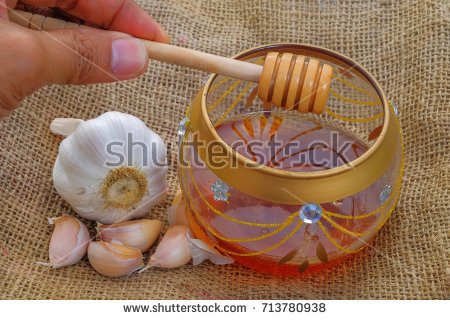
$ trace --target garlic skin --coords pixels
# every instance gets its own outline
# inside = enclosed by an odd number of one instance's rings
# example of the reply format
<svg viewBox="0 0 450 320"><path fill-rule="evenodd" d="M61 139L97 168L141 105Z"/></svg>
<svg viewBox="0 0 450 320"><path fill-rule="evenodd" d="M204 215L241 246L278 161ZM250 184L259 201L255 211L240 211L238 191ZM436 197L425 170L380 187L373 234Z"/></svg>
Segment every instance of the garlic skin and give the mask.
<svg viewBox="0 0 450 320"><path fill-rule="evenodd" d="M50 126L50 131L55 134L60 135L62 135L66 137L73 133L73 132L85 121L81 119L69 118L57 118L52 121L52 122Z"/></svg>
<svg viewBox="0 0 450 320"><path fill-rule="evenodd" d="M55 227L51 237L49 248L49 263L41 263L41 264L57 268L72 265L80 261L86 253L90 240L90 236L86 226L77 219L68 215L64 215L60 217L52 218L48 219L49 223L55 225Z"/></svg>
<svg viewBox="0 0 450 320"><path fill-rule="evenodd" d="M159 237L162 228L162 224L160 220L141 219L139 220L135 220L108 225L97 224L97 234L100 239L107 242L117 241L122 243L123 245L139 249L143 253L149 250L154 243Z"/></svg>
<svg viewBox="0 0 450 320"><path fill-rule="evenodd" d="M143 257L141 252L139 249L128 247L116 242L112 243L101 241L93 241L89 243L88 252L88 258L91 265L98 273L110 277L119 277L128 275L144 267Z"/></svg>
<svg viewBox="0 0 450 320"><path fill-rule="evenodd" d="M173 201L172 200L172 205L168 208L166 212L167 214L167 218L170 226L175 225L184 225L188 227L189 227L189 223L187 219L186 214L187 207L186 205L183 197L180 190L179 190L176 195Z"/></svg>
<svg viewBox="0 0 450 320"><path fill-rule="evenodd" d="M174 225L168 229L149 261L148 265L145 269L150 267L167 268L176 268L187 264L191 260L191 256L188 244L187 237L188 228L183 225Z"/></svg>
<svg viewBox="0 0 450 320"><path fill-rule="evenodd" d="M198 265L206 260L210 260L213 264L220 265L230 264L234 263L234 259L230 257L222 255L219 251L209 246L204 242L202 240L193 238L188 231L187 237L190 250L194 266Z"/></svg>
<svg viewBox="0 0 450 320"><path fill-rule="evenodd" d="M230 264L234 263L234 259L230 257L222 255L219 251L208 245L203 241L194 237L189 227L189 223L187 217L187 213L188 209L180 189L172 202L172 206L167 209L167 216L169 225L184 225L188 227L189 231L186 236L188 241L188 245L194 266L198 265L206 260L210 260L213 264L220 265Z"/></svg>
<svg viewBox="0 0 450 320"><path fill-rule="evenodd" d="M55 188L62 198L66 200L79 215L87 219L99 221L105 224L117 223L141 217L147 214L154 205L165 199L167 184L166 176L167 170L166 148L163 140L136 117L121 112L107 112L94 119L83 121L76 119L55 119L51 126L52 130L57 133L70 134L60 143L59 152L53 170L53 179Z"/></svg>

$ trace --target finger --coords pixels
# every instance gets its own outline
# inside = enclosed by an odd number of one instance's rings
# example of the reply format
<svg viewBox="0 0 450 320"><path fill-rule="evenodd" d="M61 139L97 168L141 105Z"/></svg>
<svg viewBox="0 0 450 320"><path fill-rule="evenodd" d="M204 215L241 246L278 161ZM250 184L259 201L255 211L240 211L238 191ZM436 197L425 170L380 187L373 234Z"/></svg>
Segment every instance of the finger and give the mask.
<svg viewBox="0 0 450 320"><path fill-rule="evenodd" d="M52 7L57 7L88 22L106 29L123 32L137 37L160 42L169 42L169 37L158 23L143 10L132 0L24 0L22 2L34 5Z"/></svg>
<svg viewBox="0 0 450 320"><path fill-rule="evenodd" d="M9 20L8 13L8 7L5 0L0 0L0 19L4 19Z"/></svg>
<svg viewBox="0 0 450 320"><path fill-rule="evenodd" d="M6 0L6 4L9 8L13 8L16 7L16 6L18 2L18 0Z"/></svg>
<svg viewBox="0 0 450 320"><path fill-rule="evenodd" d="M148 53L142 42L128 35L116 32L107 31L84 28L60 30L49 32L35 32L41 48L43 84L57 83L62 84L85 84L123 80L134 78L145 72L148 65Z"/></svg>

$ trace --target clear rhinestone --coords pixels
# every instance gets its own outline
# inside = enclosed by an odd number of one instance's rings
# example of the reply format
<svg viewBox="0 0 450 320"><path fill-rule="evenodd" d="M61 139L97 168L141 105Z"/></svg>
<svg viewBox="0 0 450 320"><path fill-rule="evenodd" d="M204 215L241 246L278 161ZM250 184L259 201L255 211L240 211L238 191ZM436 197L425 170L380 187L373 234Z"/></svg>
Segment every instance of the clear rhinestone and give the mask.
<svg viewBox="0 0 450 320"><path fill-rule="evenodd" d="M180 124L179 124L177 133L179 138L179 142L180 144L184 136L186 131L189 124L189 119L190 118L186 117L185 118L181 120Z"/></svg>
<svg viewBox="0 0 450 320"><path fill-rule="evenodd" d="M207 82L208 81L210 76L209 76L205 77L205 78L201 80L201 86L205 86Z"/></svg>
<svg viewBox="0 0 450 320"><path fill-rule="evenodd" d="M385 185L385 186L379 195L379 199L383 202L384 202L389 198L392 191L392 187L389 185Z"/></svg>
<svg viewBox="0 0 450 320"><path fill-rule="evenodd" d="M392 107L395 114L398 115L398 107L394 101L393 100L389 100L389 102L391 106Z"/></svg>
<svg viewBox="0 0 450 320"><path fill-rule="evenodd" d="M305 223L309 224L313 224L320 220L322 213L322 209L319 204L311 203L307 203L300 208L300 219Z"/></svg>
<svg viewBox="0 0 450 320"><path fill-rule="evenodd" d="M229 189L228 185L223 182L222 180L218 179L217 179L210 187L214 194L214 199L217 201L227 201L228 199L228 193Z"/></svg>
<svg viewBox="0 0 450 320"><path fill-rule="evenodd" d="M228 195L223 193L217 193L219 194L214 194L214 199L217 201L227 201L228 199Z"/></svg>
<svg viewBox="0 0 450 320"><path fill-rule="evenodd" d="M179 125L178 128L178 132L177 132L179 137L181 137L185 134L187 126L189 122L189 119L190 118L186 117L181 120Z"/></svg>
<svg viewBox="0 0 450 320"><path fill-rule="evenodd" d="M265 228L261 230L262 235L263 234L267 234L271 232L272 231L268 228Z"/></svg>

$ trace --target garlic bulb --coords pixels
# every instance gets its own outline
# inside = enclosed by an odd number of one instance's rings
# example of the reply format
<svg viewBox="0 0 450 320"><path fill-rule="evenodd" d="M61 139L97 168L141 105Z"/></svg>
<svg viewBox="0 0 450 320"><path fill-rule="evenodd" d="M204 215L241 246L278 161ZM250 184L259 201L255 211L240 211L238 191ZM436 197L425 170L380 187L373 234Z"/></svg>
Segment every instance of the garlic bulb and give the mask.
<svg viewBox="0 0 450 320"><path fill-rule="evenodd" d="M109 243L102 241L96 241L94 242L90 242L88 249L88 258L91 265L97 272L103 275L111 277L119 277L128 275L141 268L144 266L143 257L141 251L138 249L125 246L117 242Z"/></svg>
<svg viewBox="0 0 450 320"><path fill-rule="evenodd" d="M96 118L85 122L77 119L55 119L51 126L53 132L70 135L61 142L53 173L53 178L55 189L73 208L82 217L108 224L120 222L144 216L152 207L165 198L167 186L166 175L167 171L166 148L163 140L140 120L134 116L118 112L108 112Z"/></svg>
<svg viewBox="0 0 450 320"><path fill-rule="evenodd" d="M190 250L194 266L201 264L204 260L210 260L213 264L220 265L230 264L234 263L234 259L230 257L222 255L219 251L209 246L204 242L202 240L193 238L188 231L187 237Z"/></svg>
<svg viewBox="0 0 450 320"><path fill-rule="evenodd" d="M162 224L159 220L141 219L139 220L134 220L116 224L106 225L98 224L97 228L98 236L100 239L107 242L118 241L127 246L139 249L141 252L145 252L150 249L159 236L162 228Z"/></svg>
<svg viewBox="0 0 450 320"><path fill-rule="evenodd" d="M58 268L74 264L81 260L86 253L90 239L89 233L85 225L75 218L64 214L62 217L50 218L48 220L50 224L54 224L55 226L50 242L49 249L49 263L39 263L42 265L50 266L54 268Z"/></svg>
<svg viewBox="0 0 450 320"><path fill-rule="evenodd" d="M187 237L188 227L181 225L170 226L150 259L147 267L142 270L143 271L151 267L168 268L176 268L185 265L191 260L191 256L188 244Z"/></svg>

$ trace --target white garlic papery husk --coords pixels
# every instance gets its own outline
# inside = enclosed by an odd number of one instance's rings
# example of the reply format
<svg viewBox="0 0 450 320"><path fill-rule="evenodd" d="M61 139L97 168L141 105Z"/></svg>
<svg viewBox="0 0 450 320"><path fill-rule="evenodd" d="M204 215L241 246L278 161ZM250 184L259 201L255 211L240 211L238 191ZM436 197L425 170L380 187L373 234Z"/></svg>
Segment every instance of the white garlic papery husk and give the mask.
<svg viewBox="0 0 450 320"><path fill-rule="evenodd" d="M88 258L91 265L98 273L110 277L119 277L128 275L144 267L143 257L141 251L138 249L125 246L117 242L110 243L102 241L93 241L89 243L88 252Z"/></svg>
<svg viewBox="0 0 450 320"><path fill-rule="evenodd" d="M159 237L162 228L162 224L160 220L140 219L108 225L97 224L97 234L100 239L107 242L117 241L126 246L139 249L143 253L149 250L154 243Z"/></svg>
<svg viewBox="0 0 450 320"><path fill-rule="evenodd" d="M222 255L220 252L206 244L205 242L199 239L196 239L188 232L187 236L189 248L191 253L194 267L195 266L200 264L206 260L210 260L214 264L219 265L223 265L230 264L234 263L234 259L230 257Z"/></svg>
<svg viewBox="0 0 450 320"><path fill-rule="evenodd" d="M201 240L194 237L189 230L186 236L187 236L188 244L194 266L201 264L203 261L208 260L217 265L234 264L234 259L223 255L218 251ZM172 206L167 209L167 216L169 225L186 225L189 229L189 224L187 218L187 213L188 209L180 189L172 202Z"/></svg>
<svg viewBox="0 0 450 320"><path fill-rule="evenodd" d="M57 118L52 121L50 128L51 132L55 134L64 136L66 137L73 133L73 132L85 121L81 119L69 118Z"/></svg>
<svg viewBox="0 0 450 320"><path fill-rule="evenodd" d="M163 140L136 117L118 112L107 112L94 119L86 121L76 121L76 119L56 119L52 124L52 130L57 133L70 134L67 138L62 141L53 171L53 178L55 189L72 207L79 215L87 219L99 221L106 224L117 223L141 217L148 213L151 208L165 198L167 186L166 176L167 170L166 148Z"/></svg>
<svg viewBox="0 0 450 320"><path fill-rule="evenodd" d="M179 191L172 202L172 204L167 210L167 216L168 222L170 226L175 225L184 225L188 227L189 227L189 223L187 219L186 214L187 207L185 203L184 199L180 191Z"/></svg>
<svg viewBox="0 0 450 320"><path fill-rule="evenodd" d="M151 256L147 267L142 270L143 271L151 267L166 268L175 268L180 267L186 264L191 260L191 256L188 244L187 236L188 228L183 225L174 225L169 228L158 245L153 255Z"/></svg>
<svg viewBox="0 0 450 320"><path fill-rule="evenodd" d="M60 217L52 218L48 219L49 223L55 225L51 238L49 248L49 263L40 263L38 264L49 266L53 268L58 268L75 264L81 260L86 253L90 239L90 236L86 226L77 219L71 216L64 215Z"/></svg>

